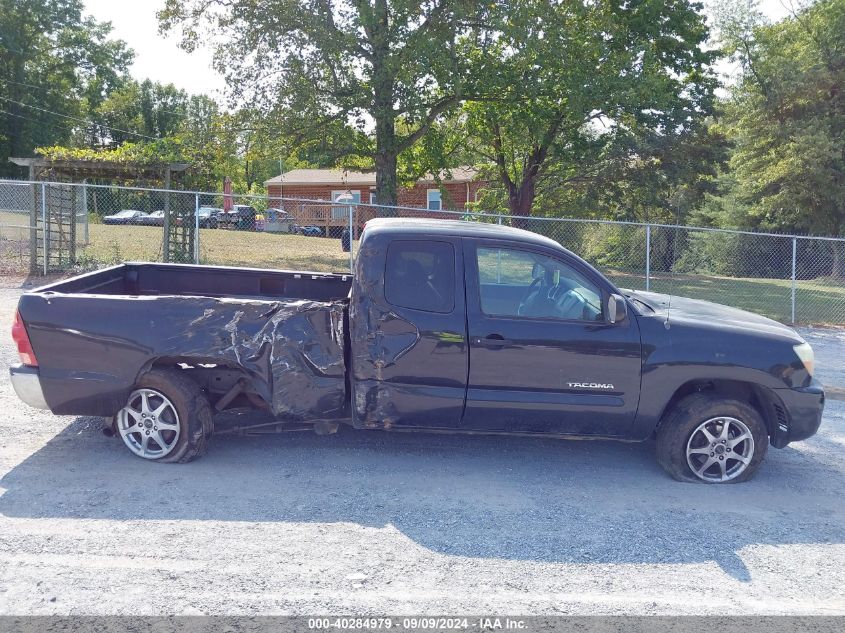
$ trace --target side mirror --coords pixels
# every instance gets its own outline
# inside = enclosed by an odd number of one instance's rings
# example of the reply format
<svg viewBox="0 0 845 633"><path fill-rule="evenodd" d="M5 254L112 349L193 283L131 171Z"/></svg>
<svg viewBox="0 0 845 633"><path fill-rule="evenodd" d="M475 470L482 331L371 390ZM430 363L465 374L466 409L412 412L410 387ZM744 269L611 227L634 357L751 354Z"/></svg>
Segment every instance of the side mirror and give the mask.
<svg viewBox="0 0 845 633"><path fill-rule="evenodd" d="M627 317L627 302L623 296L616 294L611 294L608 300L608 322L612 324L618 323L624 321Z"/></svg>

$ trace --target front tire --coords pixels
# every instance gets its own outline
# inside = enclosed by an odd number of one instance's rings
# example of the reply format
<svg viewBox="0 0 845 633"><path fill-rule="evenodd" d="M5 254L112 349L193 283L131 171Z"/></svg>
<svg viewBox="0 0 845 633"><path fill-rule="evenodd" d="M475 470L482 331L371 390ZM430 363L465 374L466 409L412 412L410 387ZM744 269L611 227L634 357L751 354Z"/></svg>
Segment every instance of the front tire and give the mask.
<svg viewBox="0 0 845 633"><path fill-rule="evenodd" d="M207 399L195 382L175 369L156 369L144 374L129 397L125 407L118 412L114 419L115 430L129 450L135 455L144 459L168 463L185 463L203 455L207 450L207 443L213 428L212 411Z"/></svg>
<svg viewBox="0 0 845 633"><path fill-rule="evenodd" d="M737 483L748 480L755 474L765 457L768 446L768 434L765 423L759 412L748 403L707 393L697 393L681 399L666 416L657 432L657 456L659 464L675 479L681 481L712 483Z"/></svg>

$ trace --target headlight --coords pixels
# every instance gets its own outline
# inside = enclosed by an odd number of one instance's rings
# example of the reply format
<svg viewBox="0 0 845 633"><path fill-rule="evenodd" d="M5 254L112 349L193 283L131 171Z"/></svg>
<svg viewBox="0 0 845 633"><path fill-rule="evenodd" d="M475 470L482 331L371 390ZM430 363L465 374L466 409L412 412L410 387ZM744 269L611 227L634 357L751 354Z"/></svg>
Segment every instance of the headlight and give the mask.
<svg viewBox="0 0 845 633"><path fill-rule="evenodd" d="M812 348L807 342L794 346L793 348L798 357L802 362L809 375L812 376L814 372L814 353Z"/></svg>

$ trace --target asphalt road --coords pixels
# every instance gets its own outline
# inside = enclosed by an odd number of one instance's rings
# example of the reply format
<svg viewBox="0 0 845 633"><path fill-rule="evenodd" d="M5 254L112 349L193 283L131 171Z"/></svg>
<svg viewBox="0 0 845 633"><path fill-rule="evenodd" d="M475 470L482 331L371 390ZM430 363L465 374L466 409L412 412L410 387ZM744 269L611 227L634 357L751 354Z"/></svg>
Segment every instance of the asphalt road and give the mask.
<svg viewBox="0 0 845 633"><path fill-rule="evenodd" d="M99 419L58 417L28 408L16 399L4 371L0 373L0 614L469 614L833 614L845 614L845 458L845 401L829 401L821 432L811 440L771 452L755 480L741 485L710 486L672 482L655 463L653 443L634 444L348 432L326 438L304 433L260 438L218 437L202 460L184 466L147 463L130 455L117 439L104 437ZM845 386L845 332L839 330L802 331L817 349L818 373L826 384ZM0 284L0 324L10 324L19 290ZM9 337L0 335L0 366L17 361Z"/></svg>

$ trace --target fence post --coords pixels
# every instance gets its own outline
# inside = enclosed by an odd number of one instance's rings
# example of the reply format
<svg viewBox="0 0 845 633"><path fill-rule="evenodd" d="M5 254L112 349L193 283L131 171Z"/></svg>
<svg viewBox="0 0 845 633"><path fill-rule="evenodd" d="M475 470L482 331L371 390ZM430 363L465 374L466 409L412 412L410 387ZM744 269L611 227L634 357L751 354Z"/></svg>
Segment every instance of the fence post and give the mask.
<svg viewBox="0 0 845 633"><path fill-rule="evenodd" d="M195 196L195 209L194 224L195 222L194 231L194 256L195 264L200 264L200 255L199 242L200 238L199 223L199 212L200 204L199 195L198 192Z"/></svg>
<svg viewBox="0 0 845 633"><path fill-rule="evenodd" d="M170 170L168 169L165 174L164 211L162 241L162 261L166 263L170 261L170 255L169 251L170 241L170 226L171 222L170 207Z"/></svg>
<svg viewBox="0 0 845 633"><path fill-rule="evenodd" d="M795 325L796 319L796 272L797 250L797 237L792 237L792 260L791 283L791 324Z"/></svg>
<svg viewBox="0 0 845 633"><path fill-rule="evenodd" d="M38 185L33 183L30 187L29 230L29 269L31 274L35 274L38 272L37 251L37 230L38 218L37 191Z"/></svg>
<svg viewBox="0 0 845 633"><path fill-rule="evenodd" d="M646 291L650 291L650 253L651 231L651 225L647 223L646 228L646 250L645 275Z"/></svg>
<svg viewBox="0 0 845 633"><path fill-rule="evenodd" d="M84 223L84 243L86 247L90 244L89 226L88 204L87 197L87 183L83 183L82 188L83 209Z"/></svg>
<svg viewBox="0 0 845 633"><path fill-rule="evenodd" d="M42 227L42 247L43 269L43 274L47 276L48 270L48 233L47 214L46 191L46 183L41 183L41 205Z"/></svg>
<svg viewBox="0 0 845 633"><path fill-rule="evenodd" d="M353 213L354 215L353 205L350 204L348 208L348 213L349 249L349 259L350 273L354 273L354 266L353 243L354 236L353 223Z"/></svg>

